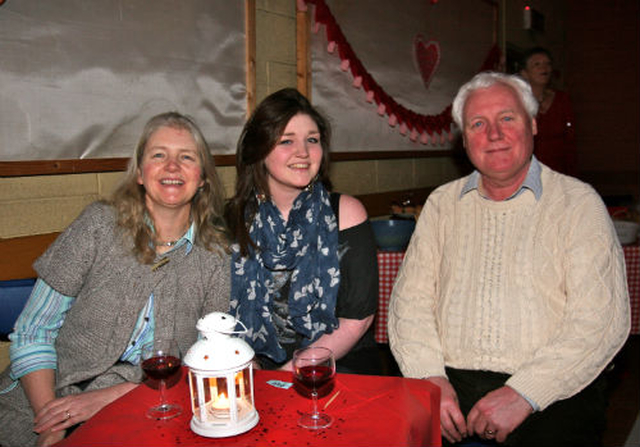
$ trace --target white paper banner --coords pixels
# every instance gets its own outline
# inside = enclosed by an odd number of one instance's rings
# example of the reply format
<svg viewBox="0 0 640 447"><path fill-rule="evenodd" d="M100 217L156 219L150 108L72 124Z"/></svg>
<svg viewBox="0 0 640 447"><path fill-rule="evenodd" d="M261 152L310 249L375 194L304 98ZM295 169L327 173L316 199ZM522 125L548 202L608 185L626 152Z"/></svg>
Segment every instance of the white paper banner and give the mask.
<svg viewBox="0 0 640 447"><path fill-rule="evenodd" d="M191 115L200 126L215 153L233 153L246 115L244 0L9 0L0 6L0 159L5 161L118 157L129 157L145 122L155 114L172 110Z"/></svg>
<svg viewBox="0 0 640 447"><path fill-rule="evenodd" d="M442 0L435 2L424 0L369 0L365 1L327 0L327 4L351 47L366 69L389 96L407 109L422 115L438 115L451 103L459 87L480 69L495 43L494 36L496 25L494 18L495 6L490 2L483 0ZM409 132L402 136L400 126L390 127L388 115L380 116L377 111L377 104L366 102L366 92L353 86L353 78L349 70L343 72L337 49L330 55L324 26L320 26L317 33L312 33L312 99L331 119L334 129L332 148L336 152L441 149L452 147L449 141L426 144L411 140ZM438 58L427 51L434 50L434 45L439 48ZM313 18L314 7L308 4Z"/></svg>

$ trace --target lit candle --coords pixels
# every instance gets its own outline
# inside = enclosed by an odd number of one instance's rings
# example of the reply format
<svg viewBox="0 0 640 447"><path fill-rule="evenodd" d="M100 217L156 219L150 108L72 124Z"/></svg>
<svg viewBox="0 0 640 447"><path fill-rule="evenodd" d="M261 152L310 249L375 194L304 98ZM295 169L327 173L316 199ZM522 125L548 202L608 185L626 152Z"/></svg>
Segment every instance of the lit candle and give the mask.
<svg viewBox="0 0 640 447"><path fill-rule="evenodd" d="M229 400L225 394L226 393L220 393L212 403L212 408L215 410L228 410L229 408Z"/></svg>

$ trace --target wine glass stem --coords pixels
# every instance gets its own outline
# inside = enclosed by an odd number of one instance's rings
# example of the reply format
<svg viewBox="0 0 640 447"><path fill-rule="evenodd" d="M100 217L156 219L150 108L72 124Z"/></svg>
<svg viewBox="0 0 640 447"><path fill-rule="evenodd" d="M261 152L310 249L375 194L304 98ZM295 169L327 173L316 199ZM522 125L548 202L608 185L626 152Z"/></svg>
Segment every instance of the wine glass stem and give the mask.
<svg viewBox="0 0 640 447"><path fill-rule="evenodd" d="M313 406L312 418L317 419L319 415L318 408L318 394L317 390L314 389L311 394L312 398Z"/></svg>
<svg viewBox="0 0 640 447"><path fill-rule="evenodd" d="M163 407L166 405L166 398L165 394L166 390L166 384L165 380L160 380L159 384L160 396L160 406Z"/></svg>

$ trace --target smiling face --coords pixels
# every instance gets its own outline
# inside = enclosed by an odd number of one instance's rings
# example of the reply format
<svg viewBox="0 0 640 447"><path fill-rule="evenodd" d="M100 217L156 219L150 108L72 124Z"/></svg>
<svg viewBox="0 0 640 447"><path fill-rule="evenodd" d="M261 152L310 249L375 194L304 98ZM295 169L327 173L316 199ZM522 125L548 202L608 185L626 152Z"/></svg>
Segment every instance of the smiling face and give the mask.
<svg viewBox="0 0 640 447"><path fill-rule="evenodd" d="M532 54L526 62L526 67L521 72L522 75L530 84L544 86L548 85L551 79L552 73L552 63L549 57L543 53Z"/></svg>
<svg viewBox="0 0 640 447"><path fill-rule="evenodd" d="M145 203L151 215L155 215L157 211L171 209L190 210L191 201L199 187L203 185L201 161L194 139L186 129L162 126L152 134L145 147L140 167L138 171L138 184L143 185L145 189Z"/></svg>
<svg viewBox="0 0 640 447"><path fill-rule="evenodd" d="M323 153L318 126L310 116L305 114L296 114L288 123L284 130L283 134L274 148L264 160L265 166L268 174L267 181L271 195L286 195L295 198L315 177L320 169Z"/></svg>
<svg viewBox="0 0 640 447"><path fill-rule="evenodd" d="M470 160L481 174L483 185L491 198L501 200L507 197L521 185L527 174L533 150L533 136L536 132L536 122L527 113L514 89L502 83L497 83L490 87L476 90L469 95L463 111L464 128L463 132L464 144ZM498 189L502 194L497 195L491 194Z"/></svg>

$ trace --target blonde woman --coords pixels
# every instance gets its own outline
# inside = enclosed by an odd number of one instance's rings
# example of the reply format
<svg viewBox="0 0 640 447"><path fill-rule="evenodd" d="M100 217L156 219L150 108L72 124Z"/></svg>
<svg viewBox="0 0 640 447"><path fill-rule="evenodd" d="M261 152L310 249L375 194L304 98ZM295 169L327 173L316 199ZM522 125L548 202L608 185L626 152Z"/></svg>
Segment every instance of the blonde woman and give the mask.
<svg viewBox="0 0 640 447"><path fill-rule="evenodd" d="M196 341L195 322L204 314L214 311L227 311L229 304L229 256L222 216L222 191L208 147L199 129L191 119L178 113L170 112L153 117L146 125L125 177L110 201L92 203L33 265L39 275L34 290L11 335L11 366L0 377L0 439L3 446L50 445L63 438L67 430L87 420L106 405L132 389L141 379L140 348L155 339L173 337L183 353Z"/></svg>

